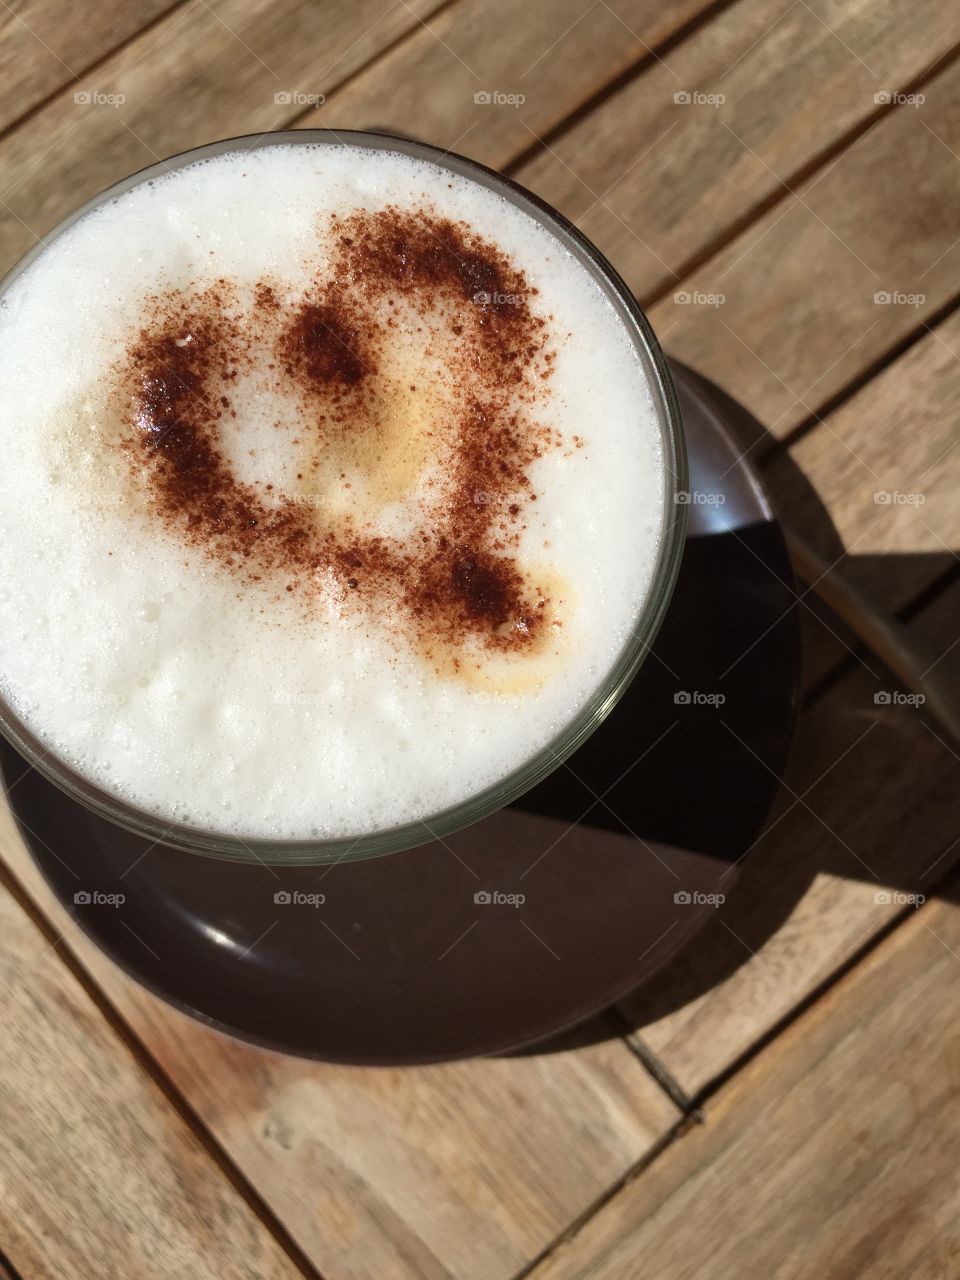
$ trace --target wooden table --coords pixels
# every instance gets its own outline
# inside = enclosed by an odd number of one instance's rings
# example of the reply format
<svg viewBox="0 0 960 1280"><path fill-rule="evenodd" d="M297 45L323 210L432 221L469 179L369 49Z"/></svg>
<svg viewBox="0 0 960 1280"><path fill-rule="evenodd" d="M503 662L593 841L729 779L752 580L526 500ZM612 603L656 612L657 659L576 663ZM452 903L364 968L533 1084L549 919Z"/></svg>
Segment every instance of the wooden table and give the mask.
<svg viewBox="0 0 960 1280"><path fill-rule="evenodd" d="M654 988L607 1015L605 1036L582 1048L417 1069L363 1070L312 1064L249 1048L191 1022L131 983L84 939L40 880L5 809L0 818L3 1036L0 1045L0 1242L10 1273L22 1280L163 1277L479 1280L656 1277L951 1277L959 1274L960 913L957 908L958 681L960 320L960 7L935 0L535 0L177 0L113 0L112 4L0 3L0 258L4 268L83 199L153 160L222 136L294 126L382 126L408 132L499 166L561 209L604 249L644 302L667 348L741 398L777 441L757 452L790 534L804 586L795 602L805 630L805 707L781 802L731 901ZM521 96L520 105L478 101L482 93ZM897 692L925 693L921 709Z"/></svg>

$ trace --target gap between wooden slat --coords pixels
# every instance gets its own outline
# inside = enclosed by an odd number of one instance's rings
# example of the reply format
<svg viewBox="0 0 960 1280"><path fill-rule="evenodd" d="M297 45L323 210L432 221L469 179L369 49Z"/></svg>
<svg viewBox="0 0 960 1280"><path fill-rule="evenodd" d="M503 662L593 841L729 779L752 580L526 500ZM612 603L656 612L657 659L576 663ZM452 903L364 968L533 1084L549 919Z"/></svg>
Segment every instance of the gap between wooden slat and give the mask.
<svg viewBox="0 0 960 1280"><path fill-rule="evenodd" d="M736 1074L766 1048L833 988L864 961L916 912L928 910L931 899L949 887L956 887L958 878L955 865L928 890L925 902L919 907L905 906L890 923L875 933L835 970L716 1077L698 1091L690 1101L690 1112L672 1127L655 1146L638 1161L573 1224L551 1242L534 1261L515 1274L512 1280L522 1280L580 1231L592 1217L627 1186L640 1176L675 1142L683 1137L695 1125L704 1122L702 1107Z"/></svg>
<svg viewBox="0 0 960 1280"><path fill-rule="evenodd" d="M776 442L776 449L765 446L758 447L757 455L761 460L768 457L777 450L790 448L816 429L822 420L841 406L898 359L960 309L960 292L900 338L880 356L831 396Z"/></svg>
<svg viewBox="0 0 960 1280"><path fill-rule="evenodd" d="M919 908L908 906L870 937L738 1057L690 1098L637 1033L632 1042L643 1065L688 1117L674 1127L584 1214L513 1278L522 1280L575 1234L602 1207L645 1170L697 1120L702 1108L727 1082L889 938L916 910L921 910L957 877L953 866L928 890L926 903ZM746 228L792 194L792 190L868 133L897 103L872 112L791 175L784 186L761 201L679 268L677 284L729 245ZM761 459L787 449L815 429L823 418L832 413L960 308L960 293L899 340L783 438L762 449ZM960 563L945 571L894 614L900 623L911 620L960 578ZM856 660L851 653L815 684L802 699L804 710L817 702L850 671ZM903 87L902 93L914 93L960 57L960 42L952 46ZM543 142L552 142L585 114L578 109L545 136ZM504 168L510 173L543 147L536 143ZM672 284L641 300L645 310L670 293ZM639 71L632 69L620 78L617 90L646 69L647 58ZM700 23L696 19L678 35L683 40ZM612 95L600 92L590 106Z"/></svg>
<svg viewBox="0 0 960 1280"><path fill-rule="evenodd" d="M900 625L907 625L924 610L960 580L960 562L944 570L925 587L892 615ZM879 657L868 645L861 642L852 647L852 651L843 657L812 684L804 696L801 704L804 709L811 706L857 667L859 655L873 654Z"/></svg>
<svg viewBox="0 0 960 1280"><path fill-rule="evenodd" d="M697 13L658 44L646 46L647 52L603 86L591 94L532 142L499 166L500 171L509 176L538 154L550 147L555 140L570 131L593 111L637 79L667 54L694 35L705 25L741 0L716 0Z"/></svg>
<svg viewBox="0 0 960 1280"><path fill-rule="evenodd" d="M17 905L27 916L78 983L122 1044L161 1092L165 1099L208 1154L223 1175L306 1280L324 1280L278 1217L206 1126L180 1091L65 942L65 934L59 933L0 856L0 885L8 891ZM5 1259L0 1252L0 1264Z"/></svg>
<svg viewBox="0 0 960 1280"><path fill-rule="evenodd" d="M757 447L756 456L760 468L789 450L796 442L812 432L822 421L861 391L870 381L892 365L914 346L934 332L960 308L960 293L889 348L882 356L835 393L783 439L767 442ZM801 706L805 711L854 669L860 655L873 655L889 667L884 654L856 633L856 628L846 621L846 626L857 635L857 641L848 652L821 676L801 695ZM948 567L898 609L888 616L901 625L908 623L952 585L960 575L960 563ZM814 584L812 591L833 616L838 616L824 598L824 593ZM802 537L795 532L793 536L802 542Z"/></svg>
<svg viewBox="0 0 960 1280"><path fill-rule="evenodd" d="M58 98L70 91L74 85L124 50L135 41L170 19L176 12L193 4L196 0L175 0L168 8L87 65L73 72L72 76L0 130L0 145L14 132ZM465 0L445 0L425 17L378 50L354 71L336 84L336 91L340 91L400 45L417 35L420 27ZM314 106L306 106L281 125L278 129L291 129L314 110Z"/></svg>
<svg viewBox="0 0 960 1280"><path fill-rule="evenodd" d="M631 1182L639 1176L669 1147L699 1121L690 1115L684 1115L662 1135L660 1139L609 1186L585 1210L542 1250L516 1273L510 1280L524 1280L561 1246L576 1235L596 1214Z"/></svg>
<svg viewBox="0 0 960 1280"><path fill-rule="evenodd" d="M876 931L834 970L730 1064L696 1093L692 1100L692 1106L700 1110L727 1082L859 965L909 919L919 911L929 911L932 899L956 888L959 878L956 863L952 863L942 876L926 889L923 902L919 906L905 905L889 923Z"/></svg>
<svg viewBox="0 0 960 1280"><path fill-rule="evenodd" d="M425 27L436 18L466 0L444 0L423 19L400 34L391 42L380 48L355 70L336 84L335 89L331 91L330 98L347 88L384 58L409 41L419 36L421 28ZM315 105L306 105L281 126L282 130L296 128L298 124L316 111ZM330 132L337 133L335 128Z"/></svg>
<svg viewBox="0 0 960 1280"><path fill-rule="evenodd" d="M7 1254L0 1247L0 1280L22 1280L21 1273L15 1269Z"/></svg>
<svg viewBox="0 0 960 1280"><path fill-rule="evenodd" d="M88 64L77 70L71 70L71 77L59 85L0 130L0 145L11 134L25 124L52 102L69 91L76 83L122 51L135 41L169 19L175 13L193 3L195 0L175 0L170 6L155 16L142 26Z"/></svg>
<svg viewBox="0 0 960 1280"><path fill-rule="evenodd" d="M639 300L647 311L669 294L688 277L727 247L750 226L771 210L791 197L795 189L815 175L817 171L839 156L873 128L890 112L902 109L903 104L895 101L868 114L785 178L780 178L781 185L746 211L719 235L678 267L673 281ZM896 93L913 94L960 57L960 42L956 42ZM783 440L792 440L800 429L799 425Z"/></svg>
<svg viewBox="0 0 960 1280"><path fill-rule="evenodd" d="M618 1005L613 1005L606 1013L614 1025L620 1028L623 1040L658 1085L665 1091L682 1113L690 1115L696 1112L693 1100L666 1066L664 1062L636 1035L636 1029L621 1012Z"/></svg>
<svg viewBox="0 0 960 1280"><path fill-rule="evenodd" d="M899 927L917 908L907 905L885 926L879 929L793 1007L767 1030L722 1072L693 1095L688 1095L656 1055L644 1042L641 1035L614 1009L614 1013L632 1039L628 1040L650 1073L683 1112L696 1118L704 1104L733 1076ZM858 652L882 659L871 646L861 644L820 678L801 698L801 711L806 712L824 697L828 692L856 669ZM960 562L944 571L893 615L900 624L908 624L960 579ZM956 864L952 862L945 872L926 892L927 902L958 878Z"/></svg>

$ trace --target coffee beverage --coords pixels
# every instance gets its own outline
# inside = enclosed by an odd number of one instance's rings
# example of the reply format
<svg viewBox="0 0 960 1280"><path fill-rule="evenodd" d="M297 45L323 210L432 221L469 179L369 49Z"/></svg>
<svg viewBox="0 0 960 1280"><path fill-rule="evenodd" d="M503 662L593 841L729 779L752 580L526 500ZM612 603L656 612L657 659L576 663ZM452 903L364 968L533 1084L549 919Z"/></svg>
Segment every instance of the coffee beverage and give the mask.
<svg viewBox="0 0 960 1280"><path fill-rule="evenodd" d="M305 143L227 152L139 182L64 229L4 291L0 313L0 691L23 724L64 763L107 793L162 820L236 837L303 840L362 835L435 815L499 781L550 744L602 684L632 634L651 585L665 525L664 456L654 399L633 339L607 295L561 240L516 204L471 178L397 151Z"/></svg>

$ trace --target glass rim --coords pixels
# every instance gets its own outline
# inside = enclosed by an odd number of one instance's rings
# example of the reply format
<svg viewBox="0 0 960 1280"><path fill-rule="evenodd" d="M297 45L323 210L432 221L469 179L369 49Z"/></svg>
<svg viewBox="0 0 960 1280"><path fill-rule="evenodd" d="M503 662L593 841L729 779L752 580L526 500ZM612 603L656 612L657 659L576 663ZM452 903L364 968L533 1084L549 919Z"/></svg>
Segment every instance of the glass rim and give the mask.
<svg viewBox="0 0 960 1280"><path fill-rule="evenodd" d="M564 216L516 182L481 163L433 145L380 131L317 129L288 129L225 139L187 150L130 174L81 205L42 238L0 280L0 297L58 237L90 212L149 179L228 152L294 145L340 145L398 152L479 183L531 216L576 258L614 306L640 357L659 422L664 469L663 516L657 557L649 585L629 635L607 673L571 720L547 743L522 764L491 785L426 818L354 836L286 840L229 835L166 820L106 792L63 761L24 724L0 694L0 731L37 771L73 799L104 818L156 844L227 860L276 866L323 865L396 853L438 840L505 807L561 766L607 717L626 690L653 644L676 584L684 544L687 508L675 498L687 485L687 460L680 407L668 364L645 314L626 284L602 253Z"/></svg>

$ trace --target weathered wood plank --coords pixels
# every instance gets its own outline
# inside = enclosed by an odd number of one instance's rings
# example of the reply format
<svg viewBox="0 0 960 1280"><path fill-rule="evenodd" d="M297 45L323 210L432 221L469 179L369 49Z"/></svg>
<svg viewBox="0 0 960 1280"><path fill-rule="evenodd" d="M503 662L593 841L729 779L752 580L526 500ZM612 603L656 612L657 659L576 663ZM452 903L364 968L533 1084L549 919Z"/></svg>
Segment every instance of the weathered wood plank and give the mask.
<svg viewBox="0 0 960 1280"><path fill-rule="evenodd" d="M715 19L519 169L517 176L571 217L608 254L640 296L674 289L676 271L737 227L850 132L884 109L874 100L878 92L899 90L915 79L960 38L960 13L945 14L936 0L924 0L907 13L893 0L867 5L861 0L831 0L785 6L776 0L737 4Z"/></svg>
<svg viewBox="0 0 960 1280"><path fill-rule="evenodd" d="M918 676L928 672L938 655L914 636L913 641L894 616L957 564L954 548L960 543L960 511L953 497L960 482L960 436L956 426L960 397L955 369L960 353L960 313L955 313L937 326L787 450L771 450L762 461L763 478L801 568L798 611L804 624L804 685L808 689L864 643L896 669L896 651L909 653ZM819 593L825 594L839 618L828 611L813 619Z"/></svg>
<svg viewBox="0 0 960 1280"><path fill-rule="evenodd" d="M588 98L606 86L707 7L710 0L678 0L666 6L653 0L616 0L598 5L585 0L533 0L525 5L521 16L512 0L472 0L439 14L303 121L304 127L387 127L463 153L496 167L503 167ZM476 94L486 94L490 100L476 102Z"/></svg>
<svg viewBox="0 0 960 1280"><path fill-rule="evenodd" d="M960 909L951 902L920 908L856 970L735 1078L707 1107L705 1124L684 1135L534 1273L536 1280L616 1280L629 1275L728 1278L752 1276L853 1280L865 1276L937 1280L960 1271L960 1189L955 1154L960 1135L960 1080L956 1026L960 1011Z"/></svg>
<svg viewBox="0 0 960 1280"><path fill-rule="evenodd" d="M616 1039L575 1051L392 1070L345 1068L301 1061L246 1046L203 1028L135 986L74 928L65 940L217 1139L322 1273L337 1280L415 1280L490 1280L514 1275L669 1130L679 1113L623 1041ZM34 868L5 806L0 817L0 853L59 929L68 919ZM33 1063L48 1060L38 1048L29 1055Z"/></svg>
<svg viewBox="0 0 960 1280"><path fill-rule="evenodd" d="M960 138L960 63L955 63L924 87L925 103L888 111L875 127L678 287L693 297L726 299L721 306L676 304L672 295L653 307L651 316L668 349L718 382L748 405L770 431L780 437L809 417L956 294L960 280L960 253L952 220L942 213L956 200Z"/></svg>
<svg viewBox="0 0 960 1280"><path fill-rule="evenodd" d="M226 136L275 129L290 120L311 96L329 91L433 10L442 0L416 0L384 6L380 0L336 0L319 10L295 0L218 0L177 10L34 115L0 144L0 270L4 270L62 217L109 184L165 156ZM87 93L94 100L77 103L74 95Z"/></svg>
<svg viewBox="0 0 960 1280"><path fill-rule="evenodd" d="M89 1280L92 1276L143 1280L179 1276L240 1280L278 1280L301 1275L110 1027L53 948L6 891L0 887L0 1003L4 1031L0 1041L0 1234L5 1252L23 1280Z"/></svg>
<svg viewBox="0 0 960 1280"><path fill-rule="evenodd" d="M943 876L960 854L956 839L956 802L960 759L937 726L928 726L915 706L897 702L897 685L879 668L877 681L862 666L828 691L801 719L785 792L771 826L750 854L729 902L689 949L623 1006L643 1042L662 1060L689 1094L695 1094L728 1068L891 920L897 906L881 897L886 890L915 891ZM960 673L960 647L950 649L956 638L960 588L958 583L936 612L937 634L922 612L910 629L924 625L923 639Z"/></svg>
<svg viewBox="0 0 960 1280"><path fill-rule="evenodd" d="M29 0L15 6L4 4L0 10L0 129L5 129L37 104L82 73L161 14L175 6L176 0L122 0L110 6L64 5L57 0Z"/></svg>
<svg viewBox="0 0 960 1280"><path fill-rule="evenodd" d="M787 451L773 456L763 472L786 525L838 576L888 614L901 609L957 562L954 549L960 545L960 505L955 497L960 486L960 378L956 377L960 353L960 313L954 313Z"/></svg>

